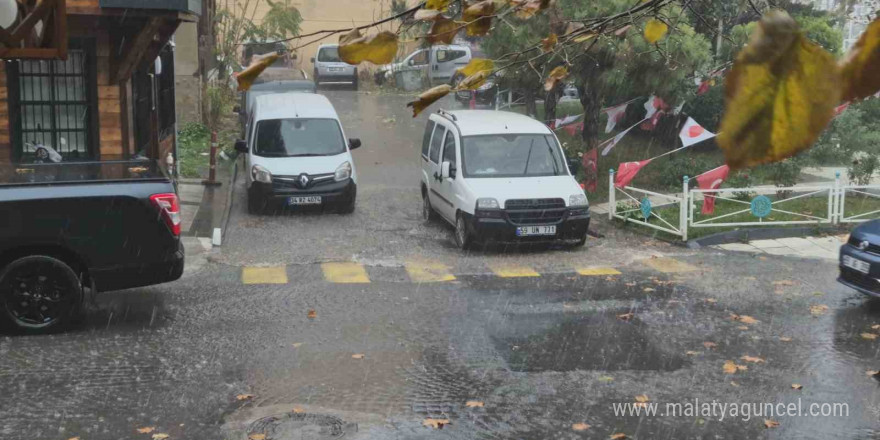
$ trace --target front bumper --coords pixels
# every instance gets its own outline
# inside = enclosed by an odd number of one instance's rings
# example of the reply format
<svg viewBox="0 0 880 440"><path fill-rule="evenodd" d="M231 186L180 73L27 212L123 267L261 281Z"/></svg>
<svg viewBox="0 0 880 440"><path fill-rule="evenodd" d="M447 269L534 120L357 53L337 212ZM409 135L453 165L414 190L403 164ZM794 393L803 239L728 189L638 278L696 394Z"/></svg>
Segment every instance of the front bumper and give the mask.
<svg viewBox="0 0 880 440"><path fill-rule="evenodd" d="M501 212L500 217L484 217L465 214L469 224L469 228L474 238L479 241L510 242L550 242L560 240L581 240L587 233L591 218L588 209L577 211L568 209L559 221L553 222L526 224L518 224L512 221L503 210L495 212ZM556 226L556 234L551 236L517 236L517 228L525 226L544 226L551 225Z"/></svg>
<svg viewBox="0 0 880 440"><path fill-rule="evenodd" d="M873 253L861 250L849 244L845 244L840 249L840 255L839 266L840 274L838 278L838 282L869 296L880 298L880 255ZM842 266L842 258L845 255L870 263L869 273L865 274L850 268Z"/></svg>
<svg viewBox="0 0 880 440"><path fill-rule="evenodd" d="M300 189L295 187L280 187L276 184L268 184L254 181L248 191L248 197L255 197L262 200L266 200L269 204L286 206L289 197L314 196L319 196L323 199L321 205L314 205L317 206L340 205L349 203L356 198L357 186L351 178L340 182L332 182L304 189Z"/></svg>
<svg viewBox="0 0 880 440"><path fill-rule="evenodd" d="M319 69L317 72L317 77L323 82L354 82L357 77L357 70L352 68L343 68L342 70L336 71L331 71L327 69Z"/></svg>

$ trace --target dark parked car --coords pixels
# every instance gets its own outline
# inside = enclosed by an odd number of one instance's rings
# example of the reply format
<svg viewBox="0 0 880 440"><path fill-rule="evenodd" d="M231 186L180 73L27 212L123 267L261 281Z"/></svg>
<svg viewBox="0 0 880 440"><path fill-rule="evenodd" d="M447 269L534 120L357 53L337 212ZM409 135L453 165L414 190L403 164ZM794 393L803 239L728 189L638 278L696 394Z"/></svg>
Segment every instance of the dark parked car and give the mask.
<svg viewBox="0 0 880 440"><path fill-rule="evenodd" d="M840 248L840 274L838 281L869 296L880 298L880 220L873 220L863 224L853 230L847 243Z"/></svg>
<svg viewBox="0 0 880 440"><path fill-rule="evenodd" d="M108 162L0 165L0 319L21 332L40 333L62 328L77 316L84 301L85 291L102 292L156 284L176 280L183 274L184 252L180 239L180 206L172 182L157 163L149 161L117 161Z"/></svg>
<svg viewBox="0 0 880 440"><path fill-rule="evenodd" d="M494 76L487 79L484 84L474 91L467 90L463 90L455 92L455 99L461 104L466 106L469 105L473 93L476 105L481 105L485 106L494 105L498 88L496 87L497 80ZM458 73L451 79L451 85L455 87L464 79L464 75Z"/></svg>

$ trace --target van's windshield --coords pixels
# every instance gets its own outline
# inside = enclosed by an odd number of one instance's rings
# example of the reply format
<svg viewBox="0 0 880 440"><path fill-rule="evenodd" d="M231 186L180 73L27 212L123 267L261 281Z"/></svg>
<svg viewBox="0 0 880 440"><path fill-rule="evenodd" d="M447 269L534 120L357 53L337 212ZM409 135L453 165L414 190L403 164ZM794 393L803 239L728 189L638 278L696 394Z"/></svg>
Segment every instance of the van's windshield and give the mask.
<svg viewBox="0 0 880 440"><path fill-rule="evenodd" d="M263 157L291 157L314 156L328 156L340 154L345 151L344 139L338 121L331 119L274 119L272 120L262 120L257 123L254 154Z"/></svg>
<svg viewBox="0 0 880 440"><path fill-rule="evenodd" d="M566 175L567 171L556 138L550 135L530 134L507 134L497 135L466 136L462 138L462 159L465 177L478 178L552 176Z"/></svg>
<svg viewBox="0 0 880 440"><path fill-rule="evenodd" d="M319 50L317 60L320 62L341 62L338 52L338 47L324 47Z"/></svg>

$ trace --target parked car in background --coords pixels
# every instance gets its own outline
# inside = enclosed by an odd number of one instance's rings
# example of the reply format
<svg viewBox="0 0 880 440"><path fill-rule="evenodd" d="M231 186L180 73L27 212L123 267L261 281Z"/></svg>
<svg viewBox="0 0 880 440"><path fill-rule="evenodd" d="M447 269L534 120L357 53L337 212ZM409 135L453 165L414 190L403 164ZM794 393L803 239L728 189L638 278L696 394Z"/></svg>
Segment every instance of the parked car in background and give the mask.
<svg viewBox="0 0 880 440"><path fill-rule="evenodd" d="M246 127L246 138L236 142L236 150L245 154L245 172L248 197L248 211L254 214L263 212L268 206L334 208L343 214L355 211L357 187L357 176L353 159L350 151L360 147L360 139L347 140L337 114L329 100L322 95L303 93L277 93L257 97Z"/></svg>
<svg viewBox="0 0 880 440"><path fill-rule="evenodd" d="M429 116L424 134L421 151L421 192L423 200L423 216L428 221L438 216L455 227L454 240L464 250L476 242L496 241L503 242L525 242L567 240L579 245L585 244L590 218L587 196L572 175L558 140L547 126L531 118L517 113L482 110L466 110L447 112L442 110Z"/></svg>
<svg viewBox="0 0 880 440"><path fill-rule="evenodd" d="M180 240L181 228L180 205L171 180L155 161L106 161L84 163L0 164L0 303L0 318L18 331L40 333L61 329L71 322L81 310L87 286L93 292L104 292L169 282L181 277L184 266L184 250Z"/></svg>
<svg viewBox="0 0 880 440"><path fill-rule="evenodd" d="M840 271L838 281L843 284L869 296L880 298L880 220L872 220L857 227L852 231L848 240L840 249L839 267Z"/></svg>
<svg viewBox="0 0 880 440"><path fill-rule="evenodd" d="M313 78L316 85L331 83L350 83L354 89L358 88L358 67L346 63L340 59L338 51L338 44L323 44L319 46L316 56L310 60L314 65L314 71Z"/></svg>
<svg viewBox="0 0 880 440"><path fill-rule="evenodd" d="M237 106L235 110L239 115L242 137L244 137L246 124L257 97L268 94L275 93L300 92L301 93L317 93L317 87L313 81L306 79L295 79L293 80L282 80L256 83L247 91L241 93L241 103Z"/></svg>
<svg viewBox="0 0 880 440"><path fill-rule="evenodd" d="M485 83L475 90L460 90L455 92L455 98L461 105L469 105L471 99L475 98L475 104L487 106L495 104L497 92L498 94L497 79L494 75L486 79ZM458 71L452 79L452 84L454 88L466 77Z"/></svg>
<svg viewBox="0 0 880 440"><path fill-rule="evenodd" d="M436 45L429 48L418 49L405 57L402 61L382 66L378 68L375 74L375 79L378 84L382 84L397 72L412 70L425 71L432 84L449 83L458 69L468 64L472 58L472 52L470 47L461 45Z"/></svg>

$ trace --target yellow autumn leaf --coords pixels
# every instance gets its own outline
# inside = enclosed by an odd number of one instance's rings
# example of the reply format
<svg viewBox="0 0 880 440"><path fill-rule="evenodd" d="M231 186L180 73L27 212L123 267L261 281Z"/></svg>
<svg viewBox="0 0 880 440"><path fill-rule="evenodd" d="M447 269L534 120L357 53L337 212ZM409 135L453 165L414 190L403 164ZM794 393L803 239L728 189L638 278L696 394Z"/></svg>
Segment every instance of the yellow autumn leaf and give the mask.
<svg viewBox="0 0 880 440"><path fill-rule="evenodd" d="M240 394L236 396L236 400L241 401L254 399L253 398L256 396L252 394Z"/></svg>
<svg viewBox="0 0 880 440"><path fill-rule="evenodd" d="M739 371L744 371L748 369L745 365L738 365L734 363L734 362L730 360L726 360L723 365L723 371L728 374L733 374Z"/></svg>
<svg viewBox="0 0 880 440"><path fill-rule="evenodd" d="M614 433L616 434L612 434L609 438L611 440L622 440L626 438L626 434L622 433Z"/></svg>
<svg viewBox="0 0 880 440"><path fill-rule="evenodd" d="M465 78L456 86L456 90L475 90L484 84L488 75L488 71L480 71Z"/></svg>
<svg viewBox="0 0 880 440"><path fill-rule="evenodd" d="M541 40L542 48L544 52L549 52L556 46L558 42L558 38L555 33L551 33L548 37Z"/></svg>
<svg viewBox="0 0 880 440"><path fill-rule="evenodd" d="M423 421L423 425L428 427L432 427L435 429L442 429L446 425L450 424L450 419L440 419L428 418Z"/></svg>
<svg viewBox="0 0 880 440"><path fill-rule="evenodd" d="M765 428L775 428L781 425L780 424L780 423L776 421L769 419L764 419L764 424Z"/></svg>
<svg viewBox="0 0 880 440"><path fill-rule="evenodd" d="M457 69L457 73L460 73L466 77L473 75L481 71L486 71L491 72L494 68L494 61L489 59L477 58L473 58L468 64L461 68Z"/></svg>
<svg viewBox="0 0 880 440"><path fill-rule="evenodd" d="M307 312L307 318L311 319L315 319L317 316L316 310L312 309L309 309Z"/></svg>
<svg viewBox="0 0 880 440"><path fill-rule="evenodd" d="M255 433L253 434L249 434L248 436L248 440L266 440L267 438L266 434L259 433Z"/></svg>
<svg viewBox="0 0 880 440"><path fill-rule="evenodd" d="M446 83L432 88L424 92L418 96L417 100L407 103L407 107L413 107L413 117L417 116L426 108L452 91L452 87Z"/></svg>
<svg viewBox="0 0 880 440"><path fill-rule="evenodd" d="M169 438L169 435L164 433L157 433L152 435L152 440L164 440Z"/></svg>
<svg viewBox="0 0 880 440"><path fill-rule="evenodd" d="M484 36L489 32L492 22L492 16L494 15L496 6L493 0L482 0L470 5L466 7L462 13L462 19L467 24L466 28L468 36Z"/></svg>
<svg viewBox="0 0 880 440"><path fill-rule="evenodd" d="M763 363L766 361L765 360L759 357L755 357L747 355L745 355L740 358L741 359L747 362L758 363Z"/></svg>
<svg viewBox="0 0 880 440"><path fill-rule="evenodd" d="M443 15L439 10L425 9L419 9L413 16L413 20L418 21L429 21L434 20Z"/></svg>
<svg viewBox="0 0 880 440"><path fill-rule="evenodd" d="M459 26L454 20L441 15L435 19L427 36L426 37L429 43L434 44L440 43L447 44L452 44L454 38L458 32Z"/></svg>
<svg viewBox="0 0 880 440"><path fill-rule="evenodd" d="M644 31L644 36L648 43L653 44L660 40L667 32L668 28L667 24L662 21L655 18L652 18L646 23Z"/></svg>
<svg viewBox="0 0 880 440"><path fill-rule="evenodd" d="M759 23L748 45L741 51L725 81L725 111L719 131L718 142L725 154L727 164L733 169L780 161L810 147L833 116L839 95L839 72L832 56L826 51L810 41L798 30L796 22L784 11L773 11L766 14Z"/></svg>
<svg viewBox="0 0 880 440"><path fill-rule="evenodd" d="M351 357L354 359L364 359L366 355L358 353L360 354L353 354Z"/></svg>
<svg viewBox="0 0 880 440"><path fill-rule="evenodd" d="M435 10L444 11L447 9L449 4L452 0L427 0L427 1L424 7L426 9L431 9Z"/></svg>
<svg viewBox="0 0 880 440"><path fill-rule="evenodd" d="M841 100L848 101L865 98L880 91L880 16L870 23L859 39L852 47L842 62L841 69L843 91Z"/></svg>
<svg viewBox="0 0 880 440"><path fill-rule="evenodd" d="M340 59L349 64L356 65L362 62L367 61L377 64L387 64L393 61L398 49L398 40L397 35L389 31L385 31L372 35L366 36L362 36L356 28L350 32L340 37L338 50Z"/></svg>
<svg viewBox="0 0 880 440"><path fill-rule="evenodd" d="M551 91L556 87L558 83L566 79L569 74L568 69L564 66L558 66L552 70L545 81L544 87L545 91Z"/></svg>
<svg viewBox="0 0 880 440"><path fill-rule="evenodd" d="M647 395L637 395L636 397L635 395L635 400L639 403L645 403L649 401L651 401L650 400Z"/></svg>
<svg viewBox="0 0 880 440"><path fill-rule="evenodd" d="M153 432L155 429L155 427L141 427L143 428L138 428L136 431L139 433L143 434L147 434Z"/></svg>
<svg viewBox="0 0 880 440"><path fill-rule="evenodd" d="M466 402L466 407L471 408L481 407L480 408L484 407L484 403L481 401L475 401L471 400Z"/></svg>
<svg viewBox="0 0 880 440"><path fill-rule="evenodd" d="M861 335L860 335L863 339L870 340L876 340L878 337L878 335L873 333L861 333Z"/></svg>
<svg viewBox="0 0 880 440"><path fill-rule="evenodd" d="M577 431L584 431L590 428L592 426L591 425L584 423L575 423L573 424L572 425L572 430Z"/></svg>
<svg viewBox="0 0 880 440"><path fill-rule="evenodd" d="M259 58L256 57L250 66L241 72L236 73L235 76L238 86L237 91L246 91L250 89L256 79L267 67L271 65L280 57L276 52Z"/></svg>
<svg viewBox="0 0 880 440"><path fill-rule="evenodd" d="M800 390L804 387L800 384L794 383L791 386L791 388L796 390Z"/></svg>

